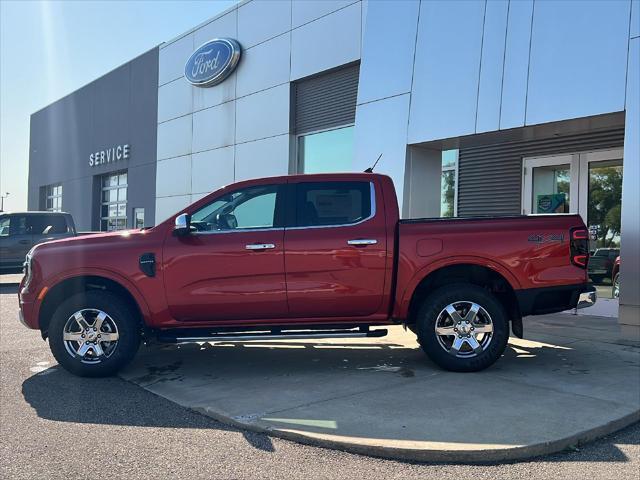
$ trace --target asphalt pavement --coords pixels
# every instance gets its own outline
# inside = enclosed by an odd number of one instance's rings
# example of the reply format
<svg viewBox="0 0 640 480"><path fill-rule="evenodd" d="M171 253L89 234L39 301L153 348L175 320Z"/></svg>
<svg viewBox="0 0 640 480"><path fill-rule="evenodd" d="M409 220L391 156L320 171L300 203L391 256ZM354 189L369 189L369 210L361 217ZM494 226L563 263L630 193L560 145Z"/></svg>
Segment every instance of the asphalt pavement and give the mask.
<svg viewBox="0 0 640 480"><path fill-rule="evenodd" d="M185 478L383 478L494 479L571 478L610 479L637 478L640 471L640 424L579 448L533 460L517 463L474 465L430 464L410 463L379 459L297 444L262 434L239 431L184 408L119 378L101 379L85 379L74 377L58 367L38 332L28 330L18 324L16 286L0 286L0 477L5 478Z"/></svg>

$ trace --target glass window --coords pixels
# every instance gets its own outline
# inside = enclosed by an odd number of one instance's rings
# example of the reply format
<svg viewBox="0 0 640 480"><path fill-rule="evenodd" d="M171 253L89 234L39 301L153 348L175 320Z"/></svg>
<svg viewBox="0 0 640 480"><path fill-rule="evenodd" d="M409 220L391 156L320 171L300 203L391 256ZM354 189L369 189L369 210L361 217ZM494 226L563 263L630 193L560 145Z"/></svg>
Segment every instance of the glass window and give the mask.
<svg viewBox="0 0 640 480"><path fill-rule="evenodd" d="M48 211L52 211L57 212L62 211L62 184L55 184L53 185L47 185L45 188L45 209Z"/></svg>
<svg viewBox="0 0 640 480"><path fill-rule="evenodd" d="M0 236L8 236L9 234L10 222L10 218L9 216L5 216L1 218L0 219Z"/></svg>
<svg viewBox="0 0 640 480"><path fill-rule="evenodd" d="M11 216L4 217L2 225L3 227L3 235L25 235L29 233L27 227L27 221L26 216L22 215L9 215ZM8 223L8 230L7 232L6 227Z"/></svg>
<svg viewBox="0 0 640 480"><path fill-rule="evenodd" d="M30 215L27 219L27 228L30 233L36 235L44 235L61 234L69 232L65 216L59 215Z"/></svg>
<svg viewBox="0 0 640 480"><path fill-rule="evenodd" d="M299 171L305 173L318 173L347 172L352 171L353 148L354 126L347 127L299 136L298 139L298 151Z"/></svg>
<svg viewBox="0 0 640 480"><path fill-rule="evenodd" d="M127 172L118 172L117 173L109 174L102 177L102 186L101 221L100 230L107 231L119 230L127 228Z"/></svg>
<svg viewBox="0 0 640 480"><path fill-rule="evenodd" d="M139 229L144 228L145 225L144 220L144 208L134 208L133 212L134 214L134 228Z"/></svg>
<svg viewBox="0 0 640 480"><path fill-rule="evenodd" d="M457 215L456 206L456 191L457 187L456 182L458 163L458 150L448 150L442 152L441 160L442 164L441 185L441 196L440 217L453 217Z"/></svg>
<svg viewBox="0 0 640 480"><path fill-rule="evenodd" d="M193 214L191 218L191 224L199 231L217 231L262 228L270 228L275 226L276 202L278 189L278 185L268 185L247 188L227 194L212 201Z"/></svg>
<svg viewBox="0 0 640 480"><path fill-rule="evenodd" d="M537 167L533 168L532 177L533 184L532 195L533 213L539 214L550 213L567 213L571 210L569 208L570 194L570 165L557 165Z"/></svg>
<svg viewBox="0 0 640 480"><path fill-rule="evenodd" d="M356 223L367 218L371 215L371 191L369 182L311 182L297 184L296 203L296 226L311 226L344 225Z"/></svg>
<svg viewBox="0 0 640 480"><path fill-rule="evenodd" d="M598 248L614 248L620 246L622 180L623 169L621 160L613 161L589 162L588 208L588 224L595 237L591 246Z"/></svg>

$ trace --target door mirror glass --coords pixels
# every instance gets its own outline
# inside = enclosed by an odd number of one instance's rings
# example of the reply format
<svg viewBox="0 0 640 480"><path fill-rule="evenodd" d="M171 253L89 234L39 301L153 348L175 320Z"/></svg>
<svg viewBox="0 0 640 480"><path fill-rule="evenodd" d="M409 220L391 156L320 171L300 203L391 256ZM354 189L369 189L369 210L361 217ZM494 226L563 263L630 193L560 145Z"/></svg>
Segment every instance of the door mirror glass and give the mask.
<svg viewBox="0 0 640 480"><path fill-rule="evenodd" d="M175 218L174 235L179 236L188 235L191 231L191 216L185 213L180 215Z"/></svg>

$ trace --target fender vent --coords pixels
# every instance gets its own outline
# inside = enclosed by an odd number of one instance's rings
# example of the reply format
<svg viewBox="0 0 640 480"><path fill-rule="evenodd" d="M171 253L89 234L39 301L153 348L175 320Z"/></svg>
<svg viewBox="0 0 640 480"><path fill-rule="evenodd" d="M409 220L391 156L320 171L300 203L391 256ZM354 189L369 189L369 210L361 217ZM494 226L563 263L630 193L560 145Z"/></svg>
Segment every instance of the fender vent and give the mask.
<svg viewBox="0 0 640 480"><path fill-rule="evenodd" d="M140 256L139 261L139 267L142 272L149 277L154 277L156 273L156 268L155 253L145 253Z"/></svg>

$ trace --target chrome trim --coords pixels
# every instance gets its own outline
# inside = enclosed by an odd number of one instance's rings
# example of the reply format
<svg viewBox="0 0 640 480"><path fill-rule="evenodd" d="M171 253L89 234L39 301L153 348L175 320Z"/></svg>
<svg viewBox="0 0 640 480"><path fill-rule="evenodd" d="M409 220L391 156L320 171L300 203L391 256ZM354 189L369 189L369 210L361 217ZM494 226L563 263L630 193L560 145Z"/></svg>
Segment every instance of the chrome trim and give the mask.
<svg viewBox="0 0 640 480"><path fill-rule="evenodd" d="M248 244L244 247L248 250L260 250L273 249L277 246L276 245L272 243L259 243L255 244Z"/></svg>
<svg viewBox="0 0 640 480"><path fill-rule="evenodd" d="M578 302L576 308L579 309L590 307L596 303L597 299L597 293L594 289L594 291L582 292L579 296Z"/></svg>
<svg viewBox="0 0 640 480"><path fill-rule="evenodd" d="M377 244L377 240L373 239L353 239L347 241L348 245L358 246L362 246L371 245Z"/></svg>
<svg viewBox="0 0 640 480"><path fill-rule="evenodd" d="M191 232L191 235L198 235L221 234L233 233L254 232L282 231L286 229L283 227L279 227L275 228L271 227L267 227L265 228L250 228L244 229L240 228L236 229L222 230L200 231Z"/></svg>
<svg viewBox="0 0 640 480"><path fill-rule="evenodd" d="M333 225L304 226L294 227L287 227L286 230L316 229L319 228L334 228L355 226L363 223L375 217L376 213L375 187L373 182L369 182L370 188L370 195L371 211L370 215L366 218L354 223Z"/></svg>

